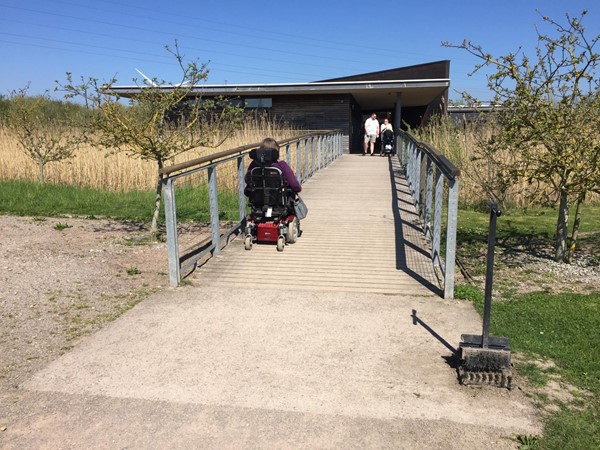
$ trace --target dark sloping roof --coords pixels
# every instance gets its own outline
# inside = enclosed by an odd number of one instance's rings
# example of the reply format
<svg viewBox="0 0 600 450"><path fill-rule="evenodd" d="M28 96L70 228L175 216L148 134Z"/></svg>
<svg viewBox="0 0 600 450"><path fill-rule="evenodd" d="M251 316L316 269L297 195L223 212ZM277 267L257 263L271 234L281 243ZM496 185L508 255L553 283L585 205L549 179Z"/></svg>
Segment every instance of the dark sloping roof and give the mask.
<svg viewBox="0 0 600 450"><path fill-rule="evenodd" d="M319 81L320 82L355 81L411 80L430 79L449 79L450 61L448 60L439 61L379 71Z"/></svg>
<svg viewBox="0 0 600 450"><path fill-rule="evenodd" d="M403 106L422 106L427 105L446 92L450 83L448 75L449 71L449 60L423 64L321 81L306 83L199 85L194 87L189 96L264 97L282 95L308 95L351 94L363 110L380 109L393 109L398 94L401 95L401 102ZM136 86L113 86L110 90L128 98L135 95L144 87ZM167 91L175 87L166 85L159 87Z"/></svg>

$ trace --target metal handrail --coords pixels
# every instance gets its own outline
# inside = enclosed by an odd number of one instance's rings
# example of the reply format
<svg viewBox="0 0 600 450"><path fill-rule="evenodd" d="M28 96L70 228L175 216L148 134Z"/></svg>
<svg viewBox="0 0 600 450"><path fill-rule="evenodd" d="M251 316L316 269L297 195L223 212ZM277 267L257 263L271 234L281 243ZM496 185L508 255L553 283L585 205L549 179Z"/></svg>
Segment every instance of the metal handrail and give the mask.
<svg viewBox="0 0 600 450"><path fill-rule="evenodd" d="M196 166L200 166L208 162L212 162L235 155L242 153L246 153L252 149L257 148L258 144L254 143L215 153L194 159L170 166L159 169L159 174L167 175ZM281 147L291 142L295 142L308 136L320 135L335 132L330 130L320 130L311 132L298 136L279 141L278 143Z"/></svg>
<svg viewBox="0 0 600 450"><path fill-rule="evenodd" d="M222 248L229 243L229 237L243 228L246 220L246 198L244 194L245 178L244 158L249 151L260 146L258 142L194 159L186 162L163 168L158 172L163 176L162 180L166 227L169 280L171 286L180 285L182 271L196 266L199 260L219 254ZM207 171L211 233L210 242L182 260L179 250L176 205L175 181L202 171ZM296 156L296 175L300 183L311 177L317 172L330 164L342 154L342 134L338 131L312 131L300 136L278 141L280 148L285 154L285 159L292 167L291 148L295 144ZM236 159L237 169L237 188L239 211L239 220L222 234L219 216L217 173L219 166Z"/></svg>
<svg viewBox="0 0 600 450"><path fill-rule="evenodd" d="M408 133L400 130L398 142L401 146L398 152L400 160L406 171L406 177L414 205L424 224L424 234L432 240L432 261L437 273L443 277L444 289L444 298L454 298L454 287L458 201L460 170L443 155L429 145L419 141ZM444 194L447 188L446 247L445 262L441 257L440 252L443 204Z"/></svg>

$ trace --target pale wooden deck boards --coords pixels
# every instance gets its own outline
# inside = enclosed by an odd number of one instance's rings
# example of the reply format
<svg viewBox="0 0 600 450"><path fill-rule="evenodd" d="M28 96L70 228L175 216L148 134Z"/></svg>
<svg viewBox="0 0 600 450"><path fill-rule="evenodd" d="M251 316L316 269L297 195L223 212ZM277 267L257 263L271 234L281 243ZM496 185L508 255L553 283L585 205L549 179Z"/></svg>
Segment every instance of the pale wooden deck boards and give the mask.
<svg viewBox="0 0 600 450"><path fill-rule="evenodd" d="M441 294L430 257L431 250L428 242L423 236L416 212L408 195L404 177L400 174L397 160L377 156L343 155L333 165L317 174L303 186L302 196L309 209L309 214L301 223L303 234L296 244L287 245L283 252L277 252L275 244L255 244L251 251L245 251L241 237L235 240L217 257L212 259L192 275L198 285L211 286L257 288L282 288L296 290L361 292L420 295Z"/></svg>

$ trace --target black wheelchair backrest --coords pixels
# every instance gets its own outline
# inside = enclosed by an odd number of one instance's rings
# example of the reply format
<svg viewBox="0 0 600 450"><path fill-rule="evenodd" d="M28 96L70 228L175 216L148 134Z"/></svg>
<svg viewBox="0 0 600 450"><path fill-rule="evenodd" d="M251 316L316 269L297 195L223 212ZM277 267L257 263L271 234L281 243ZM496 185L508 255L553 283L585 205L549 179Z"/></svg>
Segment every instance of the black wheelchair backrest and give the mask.
<svg viewBox="0 0 600 450"><path fill-rule="evenodd" d="M250 174L250 202L254 207L271 206L282 206L286 204L286 191L283 175L280 169L275 167L263 167L255 167Z"/></svg>
<svg viewBox="0 0 600 450"><path fill-rule="evenodd" d="M279 151L275 149L269 148L264 148L260 148L254 149L249 152L249 157L253 160L258 164L262 166L266 166L272 164L270 163L276 162L279 158Z"/></svg>

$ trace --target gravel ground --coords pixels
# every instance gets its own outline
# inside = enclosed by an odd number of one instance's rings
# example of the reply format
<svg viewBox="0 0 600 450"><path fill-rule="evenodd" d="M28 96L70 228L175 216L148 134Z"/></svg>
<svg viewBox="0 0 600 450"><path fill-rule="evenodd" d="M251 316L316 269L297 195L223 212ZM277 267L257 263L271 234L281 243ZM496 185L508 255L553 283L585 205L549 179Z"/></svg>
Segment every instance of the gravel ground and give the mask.
<svg viewBox="0 0 600 450"><path fill-rule="evenodd" d="M0 227L3 231L0 240L0 350L0 390L11 390L35 372L72 347L81 336L95 331L157 289L164 288L167 282L165 248L165 243L148 243L146 230L138 225L104 220L89 220L70 218L37 219L5 216L0 216Z"/></svg>
<svg viewBox="0 0 600 450"><path fill-rule="evenodd" d="M571 265L553 261L551 248L537 249L536 255L523 250L506 249L498 248L497 265L498 269L494 271L494 286L497 290L502 289L506 295L524 293L532 291L545 291L551 293L567 292L582 293L600 292L600 262L596 256L591 254L589 249L584 249L576 254ZM485 283L483 275L478 281Z"/></svg>

